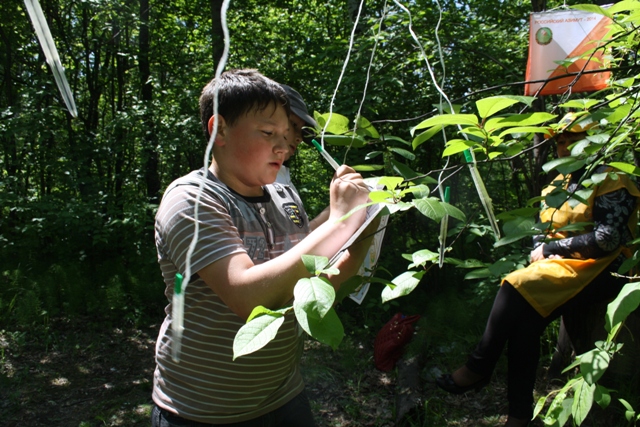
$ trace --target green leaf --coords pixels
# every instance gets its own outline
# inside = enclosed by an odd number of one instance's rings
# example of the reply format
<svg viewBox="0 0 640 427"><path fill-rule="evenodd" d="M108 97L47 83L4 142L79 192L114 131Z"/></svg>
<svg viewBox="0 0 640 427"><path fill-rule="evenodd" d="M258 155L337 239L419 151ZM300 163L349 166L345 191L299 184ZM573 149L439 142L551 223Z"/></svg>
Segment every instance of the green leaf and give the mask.
<svg viewBox="0 0 640 427"><path fill-rule="evenodd" d="M498 136L503 139L506 135L522 134L545 133L548 129L544 127L538 127L528 126L526 127L516 127L510 128L502 132Z"/></svg>
<svg viewBox="0 0 640 427"><path fill-rule="evenodd" d="M391 135L383 135L379 138L385 142L394 141L399 142L407 146L411 146L411 143L399 137Z"/></svg>
<svg viewBox="0 0 640 427"><path fill-rule="evenodd" d="M293 305L295 311L302 310L320 319L324 317L331 308L335 300L335 290L328 280L323 278L313 277L309 279L307 278L300 279L294 288L294 301Z"/></svg>
<svg viewBox="0 0 640 427"><path fill-rule="evenodd" d="M412 148L415 150L419 146L430 139L435 135L442 130L444 126L440 125L432 127L425 131L417 135L412 141ZM413 136L413 129L412 134Z"/></svg>
<svg viewBox="0 0 640 427"><path fill-rule="evenodd" d="M365 157L365 160L370 160L383 154L383 151L373 151L368 153L367 153Z"/></svg>
<svg viewBox="0 0 640 427"><path fill-rule="evenodd" d="M312 275L319 275L323 270L329 263L329 259L327 257L310 255L302 255L302 260L304 265L308 272Z"/></svg>
<svg viewBox="0 0 640 427"><path fill-rule="evenodd" d="M621 12L626 11L636 10L640 8L640 3L634 0L625 0L616 3L612 5L606 10L610 13L613 14Z"/></svg>
<svg viewBox="0 0 640 427"><path fill-rule="evenodd" d="M479 268L481 269L477 269L470 272L465 275L464 280L468 280L479 279L487 278L492 276L492 274L489 268Z"/></svg>
<svg viewBox="0 0 640 427"><path fill-rule="evenodd" d="M609 389L599 384L596 384L596 389L594 395L594 400L602 409L606 409L610 405L611 401L611 395Z"/></svg>
<svg viewBox="0 0 640 427"><path fill-rule="evenodd" d="M556 188L546 195L544 199L546 205L550 207L556 208L560 208L568 199L570 195L565 189Z"/></svg>
<svg viewBox="0 0 640 427"><path fill-rule="evenodd" d="M544 112L535 112L537 113L515 114L504 117L498 117L492 118L486 121L485 128L487 131L491 131L507 127L527 127L547 122L558 116L556 115ZM547 129L545 128L540 128L536 127L533 129Z"/></svg>
<svg viewBox="0 0 640 427"><path fill-rule="evenodd" d="M578 5L570 6L570 8L584 11L599 14L610 18L613 19L613 17L610 12L600 6L587 4L580 4Z"/></svg>
<svg viewBox="0 0 640 427"><path fill-rule="evenodd" d="M322 138L325 143L330 145L339 146L349 146L355 148L359 148L363 147L368 144L364 139L359 136L355 135L335 135L325 134Z"/></svg>
<svg viewBox="0 0 640 427"><path fill-rule="evenodd" d="M583 354L580 358L580 371L585 380L588 384L594 384L604 373L608 367L610 362L610 357L607 352L599 349L594 349Z"/></svg>
<svg viewBox="0 0 640 427"><path fill-rule="evenodd" d="M394 147L388 147L388 150L397 154L409 160L413 160L415 159L415 155L406 149Z"/></svg>
<svg viewBox="0 0 640 427"><path fill-rule="evenodd" d="M412 263L407 267L410 269L420 266L424 266L428 262L433 262L439 258L439 254L431 251L427 249L423 249L415 252L411 255Z"/></svg>
<svg viewBox="0 0 640 427"><path fill-rule="evenodd" d="M399 162L392 158L391 162L393 166L394 171L403 178L407 180L410 180L422 174L416 172L403 163ZM429 176L425 176L414 180L415 183L428 184L434 184L438 181Z"/></svg>
<svg viewBox="0 0 640 427"><path fill-rule="evenodd" d="M331 308L322 319L318 318L294 306L295 314L299 324L308 334L320 342L329 346L335 350L339 345L344 337L344 328L335 310Z"/></svg>
<svg viewBox="0 0 640 427"><path fill-rule="evenodd" d="M625 417L629 423L633 422L635 417L635 411L633 408L626 400L622 399L618 399L623 406L625 406L626 411L625 412Z"/></svg>
<svg viewBox="0 0 640 427"><path fill-rule="evenodd" d="M420 280L424 274L424 270L420 272L406 271L393 279L392 283L396 286L392 288L388 286L383 289L382 296L382 303L385 303L393 299L409 294L419 284Z"/></svg>
<svg viewBox="0 0 640 427"><path fill-rule="evenodd" d="M586 381L579 381L574 389L574 399L572 407L572 412L575 422L578 426L582 424L586 418L593 404L595 389L595 385L587 383Z"/></svg>
<svg viewBox="0 0 640 427"><path fill-rule="evenodd" d="M350 122L348 118L342 115L333 112L319 115L316 115L316 120L321 128L323 128L325 131L335 135L342 135L350 131L350 127L349 129Z"/></svg>
<svg viewBox="0 0 640 427"><path fill-rule="evenodd" d="M435 126L447 126L451 125L470 126L478 126L479 122L477 116L473 114L444 114L429 118L418 124L418 125L411 129L411 134L414 134L415 130L429 128Z"/></svg>
<svg viewBox="0 0 640 427"><path fill-rule="evenodd" d="M464 222L466 221L466 217L465 215L461 210L450 204L445 202L440 202L441 206L444 210L446 215L448 215L454 218Z"/></svg>
<svg viewBox="0 0 640 427"><path fill-rule="evenodd" d="M619 274L625 274L628 272L639 263L640 263L640 254L637 250L633 255L633 256L625 260L619 268L617 272Z"/></svg>
<svg viewBox="0 0 640 427"><path fill-rule="evenodd" d="M476 104L480 117L484 119L489 117L519 102L518 100L501 96L495 96L493 97L485 98L477 101Z"/></svg>
<svg viewBox="0 0 640 427"><path fill-rule="evenodd" d="M361 116L357 118L356 123L357 133L360 135L369 136L376 139L380 137L379 133L371 123L372 122Z"/></svg>
<svg viewBox="0 0 640 427"><path fill-rule="evenodd" d="M624 286L616 298L612 302L608 304L606 318L605 327L607 331L611 331L613 326L624 321L628 316L628 315L636 310L640 304L640 282L635 282L633 283L629 283Z"/></svg>
<svg viewBox="0 0 640 427"><path fill-rule="evenodd" d="M285 315L287 311L291 310L291 307L285 307L278 310L272 310L260 305L254 308L249 316L246 321L248 323L254 318L264 314L267 314L275 316L280 316Z"/></svg>
<svg viewBox="0 0 640 427"><path fill-rule="evenodd" d="M489 271L495 276L501 276L513 270L516 264L512 261L499 260L488 266Z"/></svg>
<svg viewBox="0 0 640 427"><path fill-rule="evenodd" d="M529 233L533 230L533 226L535 222L534 218L526 216L518 216L514 218L506 221L505 220L503 227L502 227L506 237L507 236L514 234ZM521 210L521 212L530 212L530 210Z"/></svg>
<svg viewBox="0 0 640 427"><path fill-rule="evenodd" d="M371 172L380 170L384 169L384 165L355 165L351 167L356 171L359 172Z"/></svg>
<svg viewBox="0 0 640 427"><path fill-rule="evenodd" d="M630 174L636 176L640 176L640 168L628 163L618 162L612 162L608 165L628 174Z"/></svg>
<svg viewBox="0 0 640 427"><path fill-rule="evenodd" d="M424 198L411 201L411 204L417 208L420 213L429 218L437 222L439 222L446 213L446 212L440 201L434 198Z"/></svg>
<svg viewBox="0 0 640 427"><path fill-rule="evenodd" d="M542 168L547 173L554 169L556 169L560 166L568 164L575 162L575 159L570 157L564 157L562 158L558 158L548 162L543 165Z"/></svg>
<svg viewBox="0 0 640 427"><path fill-rule="evenodd" d="M235 337L233 345L233 360L244 355L252 353L262 348L275 338L280 327L284 322L285 319L283 315L271 314L265 314L251 320L239 329Z"/></svg>
<svg viewBox="0 0 640 427"><path fill-rule="evenodd" d="M477 146L474 142L463 139L454 139L447 142L445 150L443 152L442 157L446 157L455 154L463 152L471 147Z"/></svg>
<svg viewBox="0 0 640 427"><path fill-rule="evenodd" d="M374 186L383 186L387 191L391 191L395 190L398 186L400 184L404 181L404 177L386 176L378 178L375 182ZM373 190L372 193L376 193ZM388 196L391 197L392 195Z"/></svg>

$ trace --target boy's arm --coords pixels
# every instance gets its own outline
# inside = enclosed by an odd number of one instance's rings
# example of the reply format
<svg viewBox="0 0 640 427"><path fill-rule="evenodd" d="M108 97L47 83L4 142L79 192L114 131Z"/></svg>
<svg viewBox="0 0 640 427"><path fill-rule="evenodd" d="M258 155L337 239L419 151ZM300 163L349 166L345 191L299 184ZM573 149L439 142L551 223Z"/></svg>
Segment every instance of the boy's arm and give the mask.
<svg viewBox="0 0 640 427"><path fill-rule="evenodd" d="M341 166L336 173L330 187L330 195L331 199L329 219L291 249L280 256L262 264L254 265L250 257L245 253L231 255L214 262L198 271L199 275L227 305L233 311L242 318L247 318L255 306L261 305L273 309L280 308L292 299L294 286L300 278L310 277L300 257L305 254L332 257L361 225L364 220L365 210L361 209L343 221L337 221L355 207L367 202L369 190L361 176L348 166Z"/></svg>

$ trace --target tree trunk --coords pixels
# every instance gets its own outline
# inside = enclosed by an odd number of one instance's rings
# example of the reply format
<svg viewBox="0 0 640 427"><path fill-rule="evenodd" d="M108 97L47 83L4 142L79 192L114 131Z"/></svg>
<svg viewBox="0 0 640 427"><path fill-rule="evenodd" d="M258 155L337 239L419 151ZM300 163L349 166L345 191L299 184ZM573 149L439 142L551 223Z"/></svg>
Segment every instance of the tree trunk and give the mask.
<svg viewBox="0 0 640 427"><path fill-rule="evenodd" d="M147 198L151 204L158 204L159 202L161 185L158 168L159 164L157 149L157 137L154 130L153 111L152 101L153 95L153 87L150 81L151 74L150 70L149 49L149 0L140 0L140 23L139 50L139 63L141 91L141 96L144 106L143 123L144 121L144 138L143 159L145 167L144 174L147 192Z"/></svg>

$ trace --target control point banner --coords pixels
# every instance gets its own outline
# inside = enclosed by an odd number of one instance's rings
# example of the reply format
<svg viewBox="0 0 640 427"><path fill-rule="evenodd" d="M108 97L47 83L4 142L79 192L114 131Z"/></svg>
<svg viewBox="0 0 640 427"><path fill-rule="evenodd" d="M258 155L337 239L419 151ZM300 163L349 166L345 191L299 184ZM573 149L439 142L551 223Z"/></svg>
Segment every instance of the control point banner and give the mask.
<svg viewBox="0 0 640 427"><path fill-rule="evenodd" d="M575 10L564 10L559 11L532 13L530 17L530 30L529 53L526 74L526 81L546 80L569 73L578 73L584 70L595 70L606 68L603 58L603 49L595 50L604 43L602 40L608 32L611 19L599 14ZM611 72L585 73L570 87L577 75L543 82L525 85L525 95L546 95L559 94L567 92L590 92L605 88ZM566 61L580 57L569 64ZM595 51L593 58L589 55ZM560 65L557 61L565 62Z"/></svg>

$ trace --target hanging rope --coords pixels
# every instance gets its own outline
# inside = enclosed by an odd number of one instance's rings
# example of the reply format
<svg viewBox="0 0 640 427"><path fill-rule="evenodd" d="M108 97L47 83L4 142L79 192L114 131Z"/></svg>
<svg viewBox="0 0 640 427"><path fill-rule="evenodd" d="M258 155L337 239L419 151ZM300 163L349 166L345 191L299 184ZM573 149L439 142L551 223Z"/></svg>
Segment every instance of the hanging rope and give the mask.
<svg viewBox="0 0 640 427"><path fill-rule="evenodd" d="M219 86L216 84L214 88L214 100L213 109L214 125L208 142L203 161L204 167L204 172L200 178L199 186L194 206L194 234L187 252L185 260L185 264L184 286L176 286L178 292L174 289L172 301L172 358L178 363L180 359L181 344L184 327L184 295L191 277L191 259L197 243L199 234L199 220L198 222L200 200L203 192L208 168L210 164L211 154L218 128L218 120L216 119L219 104L218 100ZM227 63L230 48L230 40L227 19L227 11L231 0L224 0L221 9L221 21L224 38L224 49L219 63L216 70L215 77L216 80L220 77Z"/></svg>

